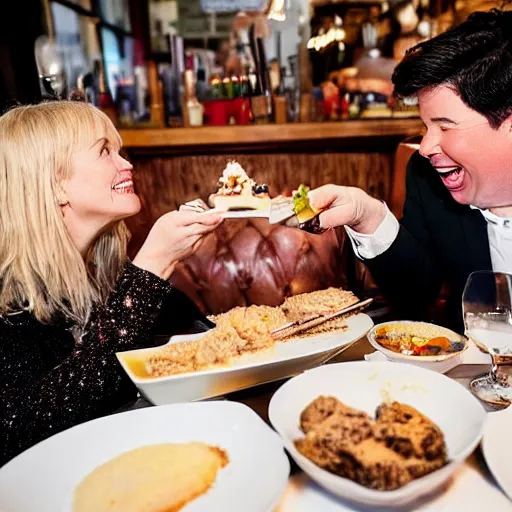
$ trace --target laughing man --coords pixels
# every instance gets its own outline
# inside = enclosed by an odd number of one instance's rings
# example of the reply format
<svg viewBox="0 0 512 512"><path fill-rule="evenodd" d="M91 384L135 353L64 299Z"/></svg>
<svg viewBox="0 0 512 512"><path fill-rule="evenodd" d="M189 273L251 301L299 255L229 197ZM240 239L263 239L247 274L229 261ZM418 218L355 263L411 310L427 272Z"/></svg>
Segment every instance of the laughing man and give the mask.
<svg viewBox="0 0 512 512"><path fill-rule="evenodd" d="M407 172L406 195L403 217L399 222L384 204L359 189L329 185L310 192L311 203L316 208L328 208L320 216L322 227L345 226L357 255L365 262L382 291L404 316L418 317L418 311L434 302L444 282L450 290L446 311L446 324L460 331L462 327L461 298L467 276L476 269L512 272L512 12L495 11L475 13L459 26L411 49L395 71L393 80L396 95L417 98L421 117L427 130L419 149L410 159Z"/></svg>

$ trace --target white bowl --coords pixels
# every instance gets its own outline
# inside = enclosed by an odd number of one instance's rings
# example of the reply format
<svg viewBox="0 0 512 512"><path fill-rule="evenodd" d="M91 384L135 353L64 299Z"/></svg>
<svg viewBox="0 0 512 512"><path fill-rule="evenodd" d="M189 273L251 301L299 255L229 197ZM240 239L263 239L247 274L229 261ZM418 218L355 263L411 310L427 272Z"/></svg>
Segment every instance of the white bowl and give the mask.
<svg viewBox="0 0 512 512"><path fill-rule="evenodd" d="M177 443L200 441L223 448L228 452L229 462L219 473L212 487L204 494L187 505L182 512L269 512L273 511L287 485L290 466L279 436L248 407L237 403L224 401L192 404L179 404L141 409L105 417L76 426L39 443L15 458L0 469L0 512L71 512L73 492L77 484L90 472L98 466L122 453L140 446L162 443Z"/></svg>
<svg viewBox="0 0 512 512"><path fill-rule="evenodd" d="M284 384L274 395L269 405L269 415L271 423L283 439L286 448L299 466L317 483L341 498L361 504L373 506L402 506L439 488L475 449L482 437L487 414L478 400L460 384L441 374L406 364L378 363L358 361L328 365L308 371ZM450 463L435 472L411 482L398 490L382 491L369 489L354 482L323 470L298 452L293 441L304 436L299 427L300 415L307 405L320 395L334 396L349 406L362 410L373 416L378 405L387 400L396 400L413 406L437 424L443 430Z"/></svg>
<svg viewBox="0 0 512 512"><path fill-rule="evenodd" d="M375 325L368 334L368 339L371 345L377 350L386 356L387 359L394 362L403 362L442 373L446 372L462 363L465 352L469 346L469 341L463 336L447 328L425 322L405 321L391 321ZM466 341L464 348L460 351L451 353L431 356L421 356L405 355L386 348L375 339L376 330L384 326L396 325L397 324L415 324L423 326L432 326L439 330L440 335L445 336L454 341Z"/></svg>
<svg viewBox="0 0 512 512"><path fill-rule="evenodd" d="M373 325L371 318L363 313L347 318L348 329L342 332L328 333L276 343L275 348L257 353L244 355L230 366L157 378L137 376L130 361L137 361L139 365L152 353L159 349L151 348L117 353L118 360L132 381L143 395L156 405L200 400L226 394L234 391L300 374L304 371L324 363L341 352L366 335ZM174 336L169 343L198 339L204 334L189 336Z"/></svg>

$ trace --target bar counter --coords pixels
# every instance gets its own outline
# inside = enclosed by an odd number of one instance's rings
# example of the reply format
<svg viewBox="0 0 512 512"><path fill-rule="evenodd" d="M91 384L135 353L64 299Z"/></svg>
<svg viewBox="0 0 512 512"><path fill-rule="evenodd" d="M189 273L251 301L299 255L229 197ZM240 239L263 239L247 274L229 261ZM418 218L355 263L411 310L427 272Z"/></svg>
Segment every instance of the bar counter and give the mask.
<svg viewBox="0 0 512 512"><path fill-rule="evenodd" d="M282 193L289 194L303 182L314 188L329 183L359 187L381 200L390 200L395 170L395 153L400 141L422 134L423 126L420 119L407 119L360 120L325 123L155 129L130 129L120 130L124 145L124 152L134 165L137 189L143 203L143 209L139 215L129 220L129 227L132 232L131 253L139 247L155 220L164 213L177 208L186 201L199 197L205 200L215 191L218 179L229 160L237 160L257 183L268 183L272 197Z"/></svg>
<svg viewBox="0 0 512 512"><path fill-rule="evenodd" d="M298 123L278 125L274 124L246 126L212 126L196 128L142 129L125 129L120 131L125 147L135 151L153 148L189 148L193 146L234 146L274 146L305 142L325 143L327 141L364 141L370 139L383 139L404 138L416 135L422 130L422 121L416 118L404 119L357 120L352 121L321 123Z"/></svg>

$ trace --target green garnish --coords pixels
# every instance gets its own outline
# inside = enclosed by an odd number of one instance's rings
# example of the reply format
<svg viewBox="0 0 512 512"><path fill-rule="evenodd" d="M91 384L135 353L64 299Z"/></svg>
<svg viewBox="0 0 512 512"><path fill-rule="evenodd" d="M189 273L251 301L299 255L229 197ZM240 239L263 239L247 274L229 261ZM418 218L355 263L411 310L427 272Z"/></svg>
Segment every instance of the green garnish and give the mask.
<svg viewBox="0 0 512 512"><path fill-rule="evenodd" d="M308 195L310 188L302 184L301 184L296 192L293 197L294 211L296 215L307 208L311 209L309 202Z"/></svg>

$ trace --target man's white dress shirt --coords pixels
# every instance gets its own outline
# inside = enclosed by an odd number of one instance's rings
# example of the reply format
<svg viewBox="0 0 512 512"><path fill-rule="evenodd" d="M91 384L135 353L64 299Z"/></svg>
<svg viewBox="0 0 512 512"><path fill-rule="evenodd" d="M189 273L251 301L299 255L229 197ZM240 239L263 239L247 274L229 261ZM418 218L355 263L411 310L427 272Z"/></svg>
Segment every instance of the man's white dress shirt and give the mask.
<svg viewBox="0 0 512 512"><path fill-rule="evenodd" d="M480 210L487 223L487 228L489 241L491 261L493 270L499 272L507 272L512 273L512 219L499 217L487 210ZM399 223L395 216L388 209L385 217L375 232L371 235L367 235L359 233L348 227L345 227L350 239L355 253L362 260L374 258L383 253L390 247L398 235L399 227Z"/></svg>

